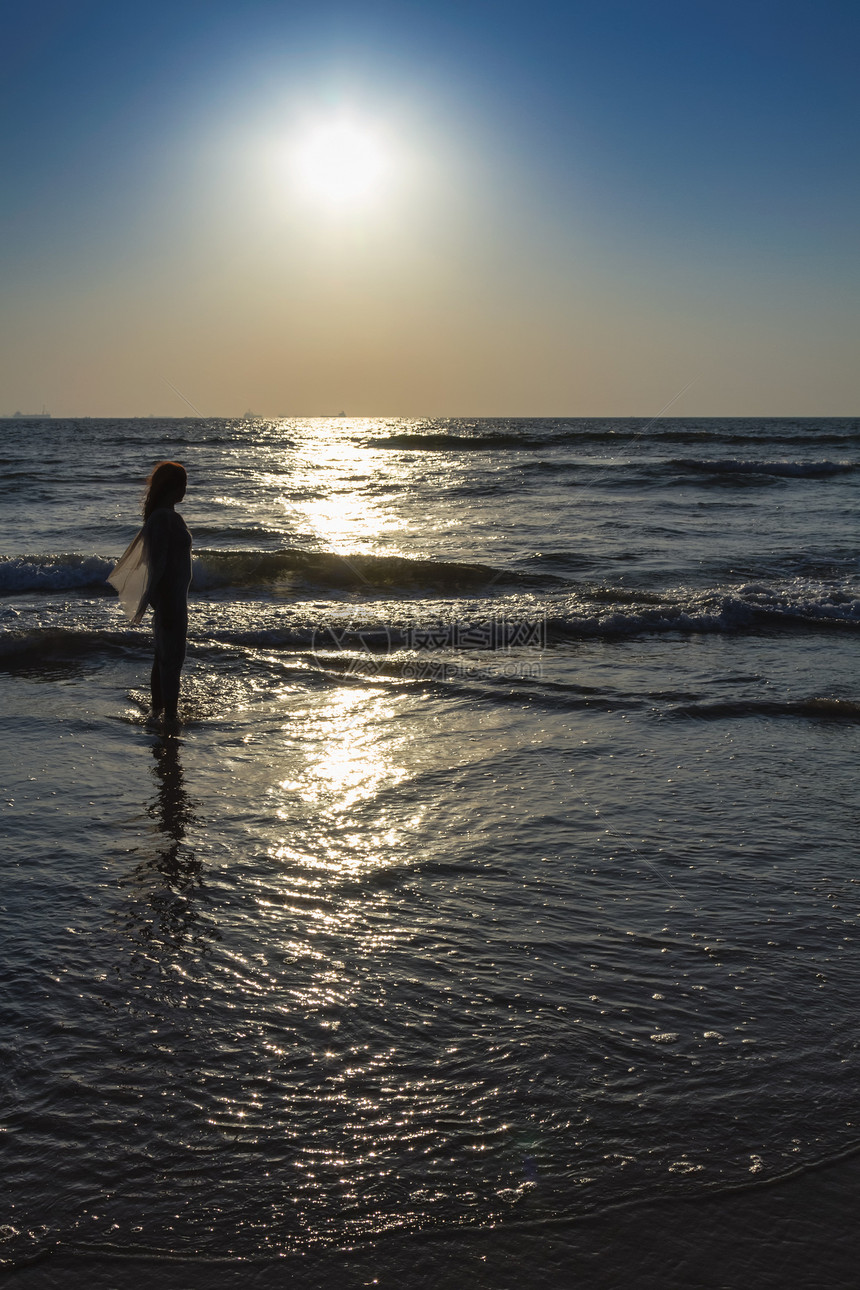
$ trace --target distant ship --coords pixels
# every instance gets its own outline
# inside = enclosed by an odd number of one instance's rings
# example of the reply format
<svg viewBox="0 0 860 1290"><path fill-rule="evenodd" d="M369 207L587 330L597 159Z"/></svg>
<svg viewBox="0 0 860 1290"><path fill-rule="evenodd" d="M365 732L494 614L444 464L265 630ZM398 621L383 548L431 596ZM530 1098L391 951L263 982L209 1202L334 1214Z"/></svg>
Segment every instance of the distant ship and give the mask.
<svg viewBox="0 0 860 1290"><path fill-rule="evenodd" d="M22 412L18 409L11 415L4 416L0 419L7 420L32 420L51 419L51 414L43 407L42 412Z"/></svg>

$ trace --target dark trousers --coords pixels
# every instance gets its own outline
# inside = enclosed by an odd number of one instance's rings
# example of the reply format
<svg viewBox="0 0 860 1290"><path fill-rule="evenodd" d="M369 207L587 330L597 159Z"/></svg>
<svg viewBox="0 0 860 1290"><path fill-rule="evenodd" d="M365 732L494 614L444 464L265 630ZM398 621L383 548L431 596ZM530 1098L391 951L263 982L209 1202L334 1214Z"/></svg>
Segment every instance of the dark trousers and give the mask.
<svg viewBox="0 0 860 1290"><path fill-rule="evenodd" d="M155 712L163 712L166 718L175 719L177 715L181 671L186 653L187 619L187 606L159 605L155 607L153 619L155 656L151 676L152 707Z"/></svg>

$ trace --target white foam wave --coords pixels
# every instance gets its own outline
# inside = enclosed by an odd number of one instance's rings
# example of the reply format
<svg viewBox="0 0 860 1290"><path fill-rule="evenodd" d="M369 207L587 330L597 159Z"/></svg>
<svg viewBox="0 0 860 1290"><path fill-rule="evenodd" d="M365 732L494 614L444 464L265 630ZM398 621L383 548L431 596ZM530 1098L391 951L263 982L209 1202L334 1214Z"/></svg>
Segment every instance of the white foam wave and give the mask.
<svg viewBox="0 0 860 1290"><path fill-rule="evenodd" d="M114 562L96 555L66 554L51 554L0 558L0 595L22 594L31 591L58 591L103 585Z"/></svg>

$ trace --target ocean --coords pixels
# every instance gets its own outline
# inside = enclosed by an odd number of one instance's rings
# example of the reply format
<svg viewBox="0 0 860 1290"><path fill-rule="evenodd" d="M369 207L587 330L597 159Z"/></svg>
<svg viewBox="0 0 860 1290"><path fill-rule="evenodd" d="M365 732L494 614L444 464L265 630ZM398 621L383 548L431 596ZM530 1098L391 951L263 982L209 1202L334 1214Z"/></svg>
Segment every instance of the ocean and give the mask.
<svg viewBox="0 0 860 1290"><path fill-rule="evenodd" d="M860 868L858 864L860 419L329 419L41 420L0 422L0 722L3 756L3 882L0 891L2 1080L0 1258L13 1286L326 1286L786 1285L850 1285L860 1250L851 1200L860 1182ZM190 477L182 512L195 542L180 733L165 736L147 714L151 627L127 625L105 576L137 530L143 479L160 458L182 461Z"/></svg>

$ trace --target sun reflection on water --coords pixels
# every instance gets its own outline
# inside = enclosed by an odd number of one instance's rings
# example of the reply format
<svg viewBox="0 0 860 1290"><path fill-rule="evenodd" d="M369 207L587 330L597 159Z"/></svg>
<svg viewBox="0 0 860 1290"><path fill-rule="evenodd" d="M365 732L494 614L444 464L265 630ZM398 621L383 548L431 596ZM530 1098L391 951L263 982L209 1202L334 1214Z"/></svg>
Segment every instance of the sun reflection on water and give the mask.
<svg viewBox="0 0 860 1290"><path fill-rule="evenodd" d="M393 550L390 538L404 527L404 519L400 509L384 500L399 485L405 489L409 480L394 473L392 456L372 447L365 437L378 430L378 423L360 419L332 419L313 423L312 432L304 438L296 476L291 482L291 490L298 490L298 497L284 497L284 505L298 515L301 528L311 534L328 550L338 553Z"/></svg>
<svg viewBox="0 0 860 1290"><path fill-rule="evenodd" d="M280 840L271 853L278 859L296 862L305 870L353 873L385 865L403 851L405 827L418 823L391 812L384 801L385 795L410 777L401 755L409 733L395 726L396 711L393 696L382 687L373 689L344 687L329 692L322 701L318 696L301 717L304 757L290 777L281 780L274 791L281 799L276 812L278 820L291 826L289 839ZM314 820L313 845L309 847L302 827L296 828L297 803L301 803L300 816ZM300 714L293 713L291 725Z"/></svg>

